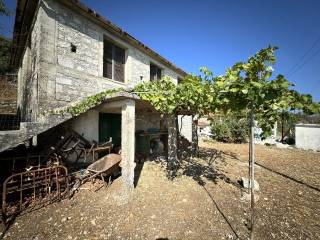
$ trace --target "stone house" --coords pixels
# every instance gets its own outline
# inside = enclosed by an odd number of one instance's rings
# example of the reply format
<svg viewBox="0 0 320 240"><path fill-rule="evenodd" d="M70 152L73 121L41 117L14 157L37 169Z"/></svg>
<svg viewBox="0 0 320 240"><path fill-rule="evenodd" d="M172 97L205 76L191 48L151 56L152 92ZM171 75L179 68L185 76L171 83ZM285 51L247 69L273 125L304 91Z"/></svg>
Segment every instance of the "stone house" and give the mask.
<svg viewBox="0 0 320 240"><path fill-rule="evenodd" d="M122 146L122 156L124 164L123 175L127 175L128 184L131 185L133 180L133 162L135 147L135 130L146 130L160 127L160 115L150 107L140 101L137 95L129 94L116 94L108 99L102 104L75 118L68 115L56 115L51 112L59 108L69 106L87 97L111 88L130 88L143 81L157 80L163 76L169 76L177 85L179 80L185 76L185 72L97 13L76 0L18 0L15 20L12 59L12 64L18 71L18 93L17 106L21 115L20 129L13 131L0 131L0 152L31 139L36 140L36 136L56 126L67 122L69 127L76 131L90 141L102 141L111 134L121 134L118 140L116 136L112 138ZM191 117L187 116L178 121L183 121L182 133L189 141L192 137L191 122ZM108 127L109 132L104 131Z"/></svg>

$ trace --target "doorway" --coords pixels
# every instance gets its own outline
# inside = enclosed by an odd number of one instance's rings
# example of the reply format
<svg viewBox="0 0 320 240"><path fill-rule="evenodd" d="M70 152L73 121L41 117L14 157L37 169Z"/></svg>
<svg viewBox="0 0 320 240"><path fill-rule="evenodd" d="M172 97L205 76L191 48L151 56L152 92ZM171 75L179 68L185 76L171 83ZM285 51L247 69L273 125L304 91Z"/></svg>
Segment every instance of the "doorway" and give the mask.
<svg viewBox="0 0 320 240"><path fill-rule="evenodd" d="M112 138L112 143L113 141L114 148L120 147L121 145L121 114L109 113L99 113L99 142L104 142L109 141L110 137Z"/></svg>

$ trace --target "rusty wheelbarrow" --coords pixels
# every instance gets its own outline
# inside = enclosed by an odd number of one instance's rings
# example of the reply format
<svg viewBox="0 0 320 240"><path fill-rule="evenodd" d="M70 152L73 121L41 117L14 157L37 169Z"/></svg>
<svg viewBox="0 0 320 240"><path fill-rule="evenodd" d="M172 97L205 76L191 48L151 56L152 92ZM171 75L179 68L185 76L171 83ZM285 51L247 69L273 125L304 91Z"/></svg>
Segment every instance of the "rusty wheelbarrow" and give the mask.
<svg viewBox="0 0 320 240"><path fill-rule="evenodd" d="M116 171L118 170L120 162L121 162L121 156L117 154L108 154L90 165L87 168L87 173L89 176L89 178L94 178L92 177L100 176L104 182L104 176L110 175Z"/></svg>
<svg viewBox="0 0 320 240"><path fill-rule="evenodd" d="M109 154L99 159L95 162L88 166L83 176L79 179L77 181L74 185L71 191L71 195L69 196L72 196L75 191L84 183L97 177L101 177L101 178L104 182L104 177L110 175L114 173L119 169L119 165L121 161L121 156L117 154Z"/></svg>

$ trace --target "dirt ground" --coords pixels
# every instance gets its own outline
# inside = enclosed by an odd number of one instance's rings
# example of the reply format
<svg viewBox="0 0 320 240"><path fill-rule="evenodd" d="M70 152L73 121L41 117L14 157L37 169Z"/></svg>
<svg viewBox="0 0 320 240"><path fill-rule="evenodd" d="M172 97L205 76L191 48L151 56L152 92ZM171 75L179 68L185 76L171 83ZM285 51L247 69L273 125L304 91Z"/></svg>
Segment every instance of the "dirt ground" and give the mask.
<svg viewBox="0 0 320 240"><path fill-rule="evenodd" d="M149 161L137 166L137 186L133 191L128 193L128 198L122 188L121 178L116 179L109 188L103 188L97 191L101 183L83 185L81 189L72 199L53 204L39 210L18 216L15 221L4 235L3 239L160 239L248 239L250 220L250 203L247 199L244 190L239 183L240 178L247 175L247 160L248 144L226 144L205 142L201 144L200 158L184 161L177 177L173 181L167 178L166 171L160 163ZM254 231L255 239L320 239L320 153L288 149L279 149L263 146L256 146L256 178L260 186L256 208L256 225Z"/></svg>

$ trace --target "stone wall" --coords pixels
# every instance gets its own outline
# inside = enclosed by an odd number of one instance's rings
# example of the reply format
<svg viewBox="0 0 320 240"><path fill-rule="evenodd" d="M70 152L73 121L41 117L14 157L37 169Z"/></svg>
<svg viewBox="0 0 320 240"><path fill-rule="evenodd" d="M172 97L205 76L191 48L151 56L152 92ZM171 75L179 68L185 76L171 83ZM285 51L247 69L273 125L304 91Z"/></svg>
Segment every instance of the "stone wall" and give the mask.
<svg viewBox="0 0 320 240"><path fill-rule="evenodd" d="M99 112L95 110L91 110L79 116L72 120L71 126L73 130L74 130L81 135L86 139L91 142L94 140L94 141L98 142L99 140Z"/></svg>
<svg viewBox="0 0 320 240"><path fill-rule="evenodd" d="M25 120L30 120L31 116L30 115L30 111L31 111L30 107L32 100L31 98L30 100L30 92L32 91L31 87L32 87L30 76L30 49L28 46L25 50L22 61L20 71L19 69L18 78L18 109L20 109L22 119Z"/></svg>
<svg viewBox="0 0 320 240"><path fill-rule="evenodd" d="M160 128L160 114L156 113L152 113L137 111L136 114L136 130L142 130L146 131L150 128Z"/></svg>
<svg viewBox="0 0 320 240"><path fill-rule="evenodd" d="M98 93L104 89L108 89L116 87L122 87L123 85L112 83L102 78L97 78L90 76L83 78L81 74L78 72L70 70L65 70L58 67L57 70L56 77L55 92L56 92L55 96L56 100L67 102L74 101L78 101L88 96ZM61 105L65 105L62 102Z"/></svg>
<svg viewBox="0 0 320 240"><path fill-rule="evenodd" d="M178 74L143 52L132 45L120 39L99 25L75 11L67 7L59 1L49 0L40 1L39 9L36 13L35 20L31 29L30 41L24 52L23 59L18 75L19 80L19 91L18 104L23 111L26 121L38 121L42 115L55 108L66 106L107 89L129 86L133 86L142 81L149 81L150 75L150 63L158 65L162 70L162 75L171 77L173 81L177 83ZM125 77L125 83L119 82L109 79L103 77L103 45L104 39L108 39L126 50ZM151 119L150 124L144 122L143 118L137 120L137 126L146 128L159 126L155 116ZM76 52L71 51L71 45L76 46Z"/></svg>
<svg viewBox="0 0 320 240"><path fill-rule="evenodd" d="M64 7L59 7L58 4L55 8L56 10L57 44L57 63L62 66L84 72L91 75L98 76L100 72L99 63L101 56L100 44L102 40L102 36L98 32L97 28L84 18ZM75 52L71 52L71 44L75 46Z"/></svg>
<svg viewBox="0 0 320 240"><path fill-rule="evenodd" d="M40 70L40 49L42 29L41 28L41 14L37 14L35 18L31 33L28 38L21 63L21 65L18 71L18 88L17 105L20 110L21 116L23 121L34 121L38 113L38 78Z"/></svg>
<svg viewBox="0 0 320 240"><path fill-rule="evenodd" d="M117 38L106 30L96 25L87 19L73 11L61 5L53 4L56 13L57 31L57 55L58 63L62 66L78 70L97 77L102 77L103 73L103 41L105 38L114 42L124 49L126 50L125 81L127 83L135 84L142 81L148 81L150 76L150 61L163 69L163 75L171 77L177 83L177 74L173 71L165 67L157 61L129 44ZM75 45L77 49L77 53L72 53L70 50L71 44Z"/></svg>
<svg viewBox="0 0 320 240"><path fill-rule="evenodd" d="M150 62L157 65L163 69L162 75L171 77L177 83L178 74L164 66L152 58L131 45L119 39L106 30L102 28L76 12L66 7L57 1L50 0L46 0L41 2L39 10L36 13L35 20L31 31L30 40L25 49L21 66L18 73L18 105L22 111L23 119L27 121L36 121L38 115L48 112L48 110L61 107L108 89L122 87L128 85L132 86L142 81L149 81L150 73ZM125 84L109 79L103 77L103 41L106 37L126 50L125 79ZM71 44L76 47L76 52L71 52Z"/></svg>
<svg viewBox="0 0 320 240"><path fill-rule="evenodd" d="M67 102L78 100L86 96L94 94L109 88L123 86L124 84L103 77L103 44L104 38L114 42L126 51L125 75L125 84L129 84L132 86L142 81L149 81L150 73L150 62L156 64L163 69L163 76L169 76L177 83L178 74L171 70L165 67L154 59L127 43L113 35L105 29L102 28L76 12L58 3L51 0L45 0L44 8L43 25L55 25L55 36L49 36L55 38L44 42L55 44L56 53L51 55L56 61L54 62L56 70L55 93L55 100ZM76 52L71 52L71 44L76 47ZM43 68L46 70L47 66Z"/></svg>

